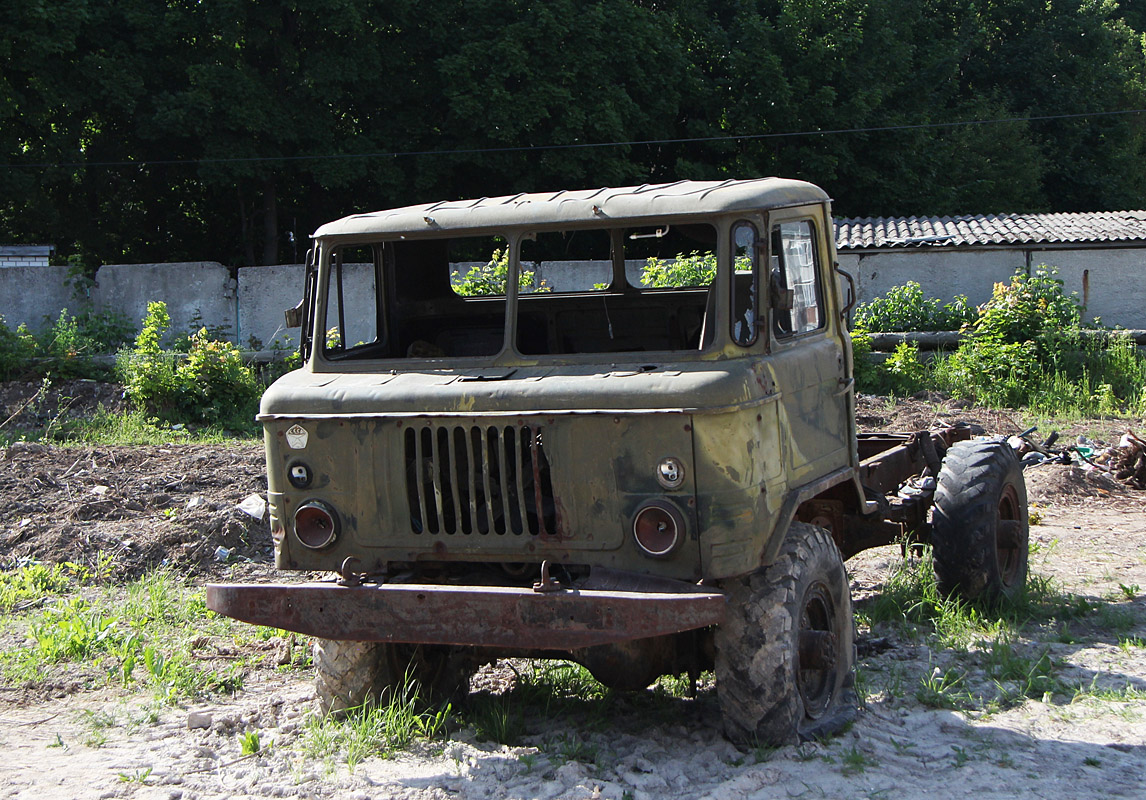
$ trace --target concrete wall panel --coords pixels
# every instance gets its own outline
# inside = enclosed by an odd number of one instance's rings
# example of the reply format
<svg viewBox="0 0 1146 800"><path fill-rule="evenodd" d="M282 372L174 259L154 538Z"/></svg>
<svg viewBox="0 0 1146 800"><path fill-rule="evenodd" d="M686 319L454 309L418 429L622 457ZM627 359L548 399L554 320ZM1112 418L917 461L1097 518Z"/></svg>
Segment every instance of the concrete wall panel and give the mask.
<svg viewBox="0 0 1146 800"><path fill-rule="evenodd" d="M0 270L0 314L9 328L13 330L23 323L33 330L39 331L45 327L46 318L51 321L57 319L62 309L67 308L74 315L79 309L81 302L67 283L69 268L44 266L26 267L12 266Z"/></svg>
<svg viewBox="0 0 1146 800"><path fill-rule="evenodd" d="M178 334L205 326L222 330L231 340L235 339L237 318L235 283L229 269L216 262L183 262L181 263L130 265L104 265L97 273L97 309L122 313L137 325L143 319L150 301L166 301L171 318L171 332Z"/></svg>
<svg viewBox="0 0 1146 800"><path fill-rule="evenodd" d="M239 338L241 347L248 348L254 343L261 343L262 348L271 350L277 340L283 350L296 350L299 342L298 329L286 329L284 322L284 310L297 304L302 299L305 264L239 268L238 277Z"/></svg>
<svg viewBox="0 0 1146 800"><path fill-rule="evenodd" d="M972 304L981 304L991 296L994 283L1008 281L1015 271L1026 268L1026 255L1021 249L983 251L923 250L866 254L842 254L839 259L842 268L850 272L856 280L858 301L862 303L884 294L891 288L913 281L919 283L925 294L946 302L960 294L966 295Z"/></svg>
<svg viewBox="0 0 1146 800"><path fill-rule="evenodd" d="M1146 329L1146 251L1138 249L1104 249L1100 250L1071 250L1036 252L1031 255L1032 268L1042 264L1058 267L1058 277L1064 281L1064 289L1077 293L1079 301L1086 304L1085 320L1099 317L1103 325L1137 329Z"/></svg>

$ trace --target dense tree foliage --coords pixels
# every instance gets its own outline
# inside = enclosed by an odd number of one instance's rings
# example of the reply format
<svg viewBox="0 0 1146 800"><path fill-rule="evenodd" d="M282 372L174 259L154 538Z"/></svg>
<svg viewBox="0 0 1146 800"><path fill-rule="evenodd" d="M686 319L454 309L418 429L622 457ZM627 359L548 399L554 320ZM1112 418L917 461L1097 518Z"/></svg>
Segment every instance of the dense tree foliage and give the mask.
<svg viewBox="0 0 1146 800"><path fill-rule="evenodd" d="M0 242L55 242L61 256L77 255L86 263L211 258L235 265L299 259L308 233L321 221L357 211L440 198L689 178L779 174L826 185L843 215L1140 208L1146 187L1146 115L1057 117L1146 108L1146 16L1139 6L1103 0L470 0L165 0L0 0Z"/></svg>

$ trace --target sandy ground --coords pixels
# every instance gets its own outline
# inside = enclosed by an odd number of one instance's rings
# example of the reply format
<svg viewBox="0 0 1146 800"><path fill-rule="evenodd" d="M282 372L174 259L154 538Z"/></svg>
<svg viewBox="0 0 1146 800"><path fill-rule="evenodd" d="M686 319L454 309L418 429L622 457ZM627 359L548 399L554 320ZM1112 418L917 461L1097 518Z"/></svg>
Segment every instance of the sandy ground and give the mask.
<svg viewBox="0 0 1146 800"><path fill-rule="evenodd" d="M921 681L954 670L974 689L991 683L971 653L940 649L900 628L862 629L858 684L864 701L854 727L837 738L767 752L737 749L721 738L714 692L702 688L696 699L672 699L651 717L622 695L611 695L593 714L565 714L532 728L512 747L481 741L470 727L385 758L373 755L349 769L338 753L306 756L302 740L314 693L305 671L254 671L235 696L156 710L146 695L74 686L0 686L0 798L179 798L282 797L443 799L448 798L721 798L868 797L911 798L960 796L1062 798L1146 797L1146 645L1146 505L1146 496L1071 468L1045 466L1027 472L1032 497L1043 520L1032 529L1031 570L1098 609L1077 620L1028 625L1016 647L1051 657L1061 683L1085 688L1080 697L1059 693L988 713L930 709L915 696ZM259 448L173 446L147 449L17 447L0 458L0 555L12 557L85 560L110 547L118 547L126 577L170 560L201 583L211 579L213 549L221 544L253 560L250 570L265 570L266 533L233 507L263 489ZM862 613L900 559L898 548L881 548L849 561L857 607ZM257 731L263 752L243 758L239 735ZM198 496L183 526L172 526L162 509L185 509ZM188 727L197 712L209 714L208 728Z"/></svg>

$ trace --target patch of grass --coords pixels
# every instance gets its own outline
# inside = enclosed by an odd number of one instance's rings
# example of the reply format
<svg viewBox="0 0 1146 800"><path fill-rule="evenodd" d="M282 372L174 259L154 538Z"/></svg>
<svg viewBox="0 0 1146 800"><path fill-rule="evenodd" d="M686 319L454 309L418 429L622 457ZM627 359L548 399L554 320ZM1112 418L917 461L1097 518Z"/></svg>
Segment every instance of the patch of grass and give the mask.
<svg viewBox="0 0 1146 800"><path fill-rule="evenodd" d="M1114 604L1103 604L1098 607L1095 616L1098 624L1105 630L1117 634L1125 634L1137 627L1139 620L1138 616L1133 609Z"/></svg>
<svg viewBox="0 0 1146 800"><path fill-rule="evenodd" d="M1146 687L1135 685L1129 682L1118 688L1111 686L1097 686L1097 675L1090 685L1077 687L1073 700L1076 701L1086 699L1120 702L1137 701L1146 699Z"/></svg>
<svg viewBox="0 0 1146 800"><path fill-rule="evenodd" d="M418 683L408 674L403 684L380 702L352 709L342 716L311 716L307 718L303 740L303 750L311 758L327 758L333 756L344 761L352 771L364 758L375 755L386 756L409 747L414 741L436 739L443 735L452 710L450 704L428 709L421 699Z"/></svg>
<svg viewBox="0 0 1146 800"><path fill-rule="evenodd" d="M260 753L262 749L259 733L256 731L247 731L239 734L240 750L242 755L254 755Z"/></svg>
<svg viewBox="0 0 1146 800"><path fill-rule="evenodd" d="M842 773L849 776L863 773L869 767L879 767L879 761L868 755L861 750L858 745L854 745L841 755Z"/></svg>
<svg viewBox="0 0 1146 800"><path fill-rule="evenodd" d="M980 608L955 597L944 597L939 591L933 568L931 547L907 547L908 554L896 567L886 581L881 593L863 605L862 614L867 624L891 623L910 638L928 637L941 647L965 651L977 640L995 637L1011 623L1005 616L990 617Z"/></svg>
<svg viewBox="0 0 1146 800"><path fill-rule="evenodd" d="M121 782L136 783L145 784L153 771L153 767L148 767L144 769L137 769L131 773L125 772L119 772L118 777Z"/></svg>
<svg viewBox="0 0 1146 800"><path fill-rule="evenodd" d="M88 665L111 682L129 686L140 681L154 692L158 700L168 703L221 691L232 691L241 685L246 666L242 661L232 662L224 672L202 668L191 655L193 644L201 635L204 621L213 614L206 609L202 592L187 588L168 570L150 573L120 588L110 586L88 599L75 596L63 597L28 617L29 645L0 653L0 671L9 680L30 684L42 680L53 665L67 663ZM47 568L34 574L51 576L63 574Z"/></svg>
<svg viewBox="0 0 1146 800"><path fill-rule="evenodd" d="M1064 693L1064 688L1055 675L1057 668L1046 649L1032 657L1023 653L1009 640L995 640L985 653L984 662L988 676L994 681L998 692L996 701L1005 707L1014 705L1028 698L1047 701L1056 693Z"/></svg>
<svg viewBox="0 0 1146 800"><path fill-rule="evenodd" d="M1146 648L1146 639L1138 636L1133 636L1129 637L1119 637L1118 647L1125 652L1129 652L1132 648Z"/></svg>
<svg viewBox="0 0 1146 800"><path fill-rule="evenodd" d="M156 417L139 410L120 413L112 413L101 406L89 417L66 421L53 431L51 438L64 442L88 444L134 446L152 446L176 443L216 444L233 442L237 440L254 442L259 438L258 434L249 430L232 431L217 425L199 426L180 423L163 422Z"/></svg>
<svg viewBox="0 0 1146 800"><path fill-rule="evenodd" d="M512 692L501 695L482 695L472 698L465 711L465 718L472 726L480 739L506 745L516 745L524 734L526 729L524 708Z"/></svg>
<svg viewBox="0 0 1146 800"><path fill-rule="evenodd" d="M965 683L966 675L953 668L943 671L936 667L930 674L922 679L915 693L916 699L922 704L931 708L957 710L972 708L975 704L975 699L967 689Z"/></svg>
<svg viewBox="0 0 1146 800"><path fill-rule="evenodd" d="M83 573L83 568L73 564L60 564L48 565L40 563L30 563L12 570L0 572L0 612L10 612L19 606L26 607L39 604L45 597L62 594L72 588Z"/></svg>

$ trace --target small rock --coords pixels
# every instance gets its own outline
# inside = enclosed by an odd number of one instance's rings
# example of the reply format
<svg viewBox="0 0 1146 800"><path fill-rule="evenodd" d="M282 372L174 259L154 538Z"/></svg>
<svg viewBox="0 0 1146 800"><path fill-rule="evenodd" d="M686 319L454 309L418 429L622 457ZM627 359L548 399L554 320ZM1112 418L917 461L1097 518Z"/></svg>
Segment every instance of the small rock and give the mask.
<svg viewBox="0 0 1146 800"><path fill-rule="evenodd" d="M210 712L193 710L188 713L187 722L188 729L210 729L213 719Z"/></svg>
<svg viewBox="0 0 1146 800"><path fill-rule="evenodd" d="M14 455L21 454L34 454L47 452L48 448L41 444L29 442L15 442L5 450L6 458L10 458Z"/></svg>
<svg viewBox="0 0 1146 800"><path fill-rule="evenodd" d="M185 507L189 510L203 506L207 504L206 498L200 495L197 495L190 498L187 502Z"/></svg>
<svg viewBox="0 0 1146 800"><path fill-rule="evenodd" d="M97 485L91 489L91 493L98 496L102 496L108 492L110 487L103 485Z"/></svg>

